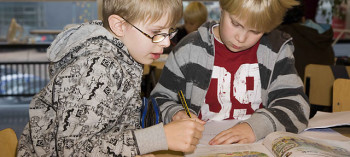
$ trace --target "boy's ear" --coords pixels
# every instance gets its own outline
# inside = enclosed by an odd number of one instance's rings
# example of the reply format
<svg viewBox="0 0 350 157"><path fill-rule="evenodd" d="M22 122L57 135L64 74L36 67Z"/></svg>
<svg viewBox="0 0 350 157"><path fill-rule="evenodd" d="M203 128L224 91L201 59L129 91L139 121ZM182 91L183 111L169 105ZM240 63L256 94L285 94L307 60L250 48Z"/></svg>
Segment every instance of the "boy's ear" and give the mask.
<svg viewBox="0 0 350 157"><path fill-rule="evenodd" d="M126 28L124 24L125 24L125 20L119 16L117 15L113 15L109 16L108 20L110 29L117 37L121 37L124 36L125 28Z"/></svg>

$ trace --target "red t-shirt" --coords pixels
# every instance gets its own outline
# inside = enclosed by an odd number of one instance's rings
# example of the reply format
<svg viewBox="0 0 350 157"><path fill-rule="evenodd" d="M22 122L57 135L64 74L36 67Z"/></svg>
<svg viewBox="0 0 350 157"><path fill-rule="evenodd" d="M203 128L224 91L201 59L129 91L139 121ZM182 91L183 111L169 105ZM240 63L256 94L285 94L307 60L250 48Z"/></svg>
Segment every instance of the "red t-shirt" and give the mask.
<svg viewBox="0 0 350 157"><path fill-rule="evenodd" d="M258 42L252 47L248 49L237 53L229 51L224 45L215 39L214 43L215 45L215 55L213 71L211 81L205 99L205 103L201 108L199 118L206 121L211 120L238 119L243 120L249 118L252 113L258 108L262 108L261 91L261 85L260 76L257 58L257 51L260 41Z"/></svg>

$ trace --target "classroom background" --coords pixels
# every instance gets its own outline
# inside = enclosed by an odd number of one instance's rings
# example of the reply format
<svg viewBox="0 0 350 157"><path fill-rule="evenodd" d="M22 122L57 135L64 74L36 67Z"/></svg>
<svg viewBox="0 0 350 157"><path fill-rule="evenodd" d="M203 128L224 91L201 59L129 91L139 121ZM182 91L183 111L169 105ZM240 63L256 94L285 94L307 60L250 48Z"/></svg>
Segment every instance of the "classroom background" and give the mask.
<svg viewBox="0 0 350 157"><path fill-rule="evenodd" d="M32 96L45 86L48 81L47 67L49 63L46 57L46 50L57 35L59 33L71 25L77 24L93 20L99 19L99 0L0 0L0 108L0 130L7 128L13 128L19 138L24 126L28 121L28 110L30 101ZM305 0L305 16L317 23L325 24L329 24L333 30L334 34L333 39L333 45L335 65L350 66L350 2L346 0ZM340 102L334 102L333 89L333 82L338 77L332 77L326 81L330 82L325 89L316 88L310 84L310 79L302 78L307 88L305 92L309 92L309 96L317 99L328 97L320 104L314 103L316 110L332 112L334 103ZM147 96L152 88L155 84L167 57L163 56L157 61L153 65L145 67L143 87L143 95ZM219 2L216 0L202 0L208 10L208 20L219 20L220 16ZM183 3L184 8L192 1L184 0ZM325 96L316 92L321 90L325 92ZM316 71L318 77L323 77L319 71ZM344 98L350 95L345 94ZM183 24L183 20L178 24ZM349 102L346 102L349 107Z"/></svg>

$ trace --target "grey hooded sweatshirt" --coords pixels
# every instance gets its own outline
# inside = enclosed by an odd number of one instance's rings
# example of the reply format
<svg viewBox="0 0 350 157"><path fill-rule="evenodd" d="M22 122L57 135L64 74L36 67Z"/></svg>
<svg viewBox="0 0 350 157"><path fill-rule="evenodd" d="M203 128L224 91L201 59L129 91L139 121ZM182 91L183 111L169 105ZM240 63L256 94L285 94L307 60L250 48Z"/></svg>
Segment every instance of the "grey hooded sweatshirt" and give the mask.
<svg viewBox="0 0 350 157"><path fill-rule="evenodd" d="M255 135L257 141L271 133L277 131L283 131L299 133L307 127L309 119L310 107L307 97L303 91L303 84L295 69L294 63L292 38L287 34L277 30L274 30L269 33L262 35L257 52L257 56L261 83L261 96L263 108L255 110L249 119L243 121L250 125ZM177 95L178 91L182 90L191 111L198 115L205 99L210 82L213 70L215 54L214 35L211 30L214 26L219 24L215 21L211 21L203 24L199 29L183 38L170 53L159 80L157 84L151 93L151 97L155 98L162 112L163 123L168 123L177 112L183 109Z"/></svg>
<svg viewBox="0 0 350 157"><path fill-rule="evenodd" d="M124 44L111 33L103 27L101 21L95 21L73 27L59 34L48 50L48 57L51 62L50 67L50 82L31 100L29 112L30 119L21 136L18 147L18 156L133 156L159 150L167 150L168 147L162 123L146 129L141 129L139 124L141 103L140 95L141 89L142 66L132 58Z"/></svg>

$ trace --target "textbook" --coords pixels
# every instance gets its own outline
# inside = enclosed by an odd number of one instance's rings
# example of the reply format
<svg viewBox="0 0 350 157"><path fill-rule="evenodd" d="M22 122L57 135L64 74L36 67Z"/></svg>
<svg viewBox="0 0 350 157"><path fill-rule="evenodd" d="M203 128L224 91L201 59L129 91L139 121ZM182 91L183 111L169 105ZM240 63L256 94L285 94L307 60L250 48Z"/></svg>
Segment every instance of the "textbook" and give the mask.
<svg viewBox="0 0 350 157"><path fill-rule="evenodd" d="M331 113L318 111L316 115L309 121L309 124L305 131L299 134L295 134L286 132L275 132L268 135L267 137L252 144L213 145L208 145L209 141L222 131L227 129L241 122L241 120L210 121L205 124L205 128L202 139L200 140L194 153L184 155L187 157L223 157L242 156L246 157L250 156L265 157L272 157L287 156L291 157L296 156L327 156L331 157L350 156L350 138L343 135L331 129L331 127L350 126L350 111L344 112L337 112Z"/></svg>
<svg viewBox="0 0 350 157"><path fill-rule="evenodd" d="M185 154L186 157L252 157L250 156L259 157L321 157L350 157L350 141L319 140L319 139L310 138L297 134L286 132L274 132L265 137L261 143L245 144L218 145L205 145L201 144L197 145L197 149L193 153L189 154Z"/></svg>

